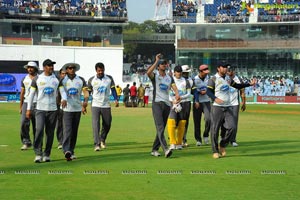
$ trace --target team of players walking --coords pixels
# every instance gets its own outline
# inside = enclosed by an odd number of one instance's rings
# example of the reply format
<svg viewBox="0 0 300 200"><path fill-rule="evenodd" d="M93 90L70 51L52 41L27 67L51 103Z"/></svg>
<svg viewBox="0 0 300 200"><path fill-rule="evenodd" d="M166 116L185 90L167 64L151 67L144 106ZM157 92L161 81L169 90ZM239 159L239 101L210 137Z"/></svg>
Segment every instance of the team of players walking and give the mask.
<svg viewBox="0 0 300 200"><path fill-rule="evenodd" d="M227 154L225 148L231 141L234 146L238 146L235 140L236 135L239 109L239 89L255 84L255 79L250 83L242 83L234 73L230 65L223 62L217 65L217 73L210 78L208 65L199 65L199 75L191 79L188 75L191 69L186 65L174 67L174 76L167 74L168 63L160 58L162 54L157 54L154 64L146 72L153 85L153 92L152 109L156 130L156 135L151 152L152 156L160 156L159 150L161 146L166 158L170 157L174 149L181 149L187 145L186 136L191 107L193 106L194 134L197 146L201 146L203 142L208 145L210 132L211 138L213 158L218 158ZM118 106L118 99L113 78L105 73L104 63L96 63L95 67L96 75L90 78L87 82L75 73L81 68L78 63L66 63L59 72L62 76L58 78L54 73L54 61L47 59L43 62L43 72L38 75L39 66L34 62L29 62L23 67L28 70L28 75L22 80L20 104L21 122L21 140L23 144L20 150L26 150L32 145L35 153L34 162L50 162L51 151L54 138L54 130L57 125L63 126L63 134L57 135L66 160L70 161L76 159L75 149L81 114L86 114L89 96L92 96L91 112L94 141L94 150L98 151L102 148L106 148L105 142L111 126L112 119L110 103L110 95L113 96L116 106ZM204 113L205 127L202 140L200 130L202 113ZM32 122L34 141L30 140L29 131L30 121ZM170 145L166 142L164 131L167 125ZM242 92L242 110L245 110L245 99ZM44 131L46 138L44 151L43 144ZM221 128L221 139L219 144L219 132ZM83 93L83 99L80 98ZM100 127L100 118L102 122ZM63 119L58 121L57 118Z"/></svg>

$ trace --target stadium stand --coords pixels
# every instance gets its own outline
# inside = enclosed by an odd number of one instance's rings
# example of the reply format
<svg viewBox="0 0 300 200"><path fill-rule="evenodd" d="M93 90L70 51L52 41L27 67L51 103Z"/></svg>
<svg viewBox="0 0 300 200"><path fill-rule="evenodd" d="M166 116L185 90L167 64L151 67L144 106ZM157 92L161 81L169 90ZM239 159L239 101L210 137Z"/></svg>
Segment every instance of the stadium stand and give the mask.
<svg viewBox="0 0 300 200"><path fill-rule="evenodd" d="M87 1L79 0L40 0L42 1L34 0L30 1L20 0L2 0L0 3L0 13L5 16L26 18L26 15L45 16L49 17L49 15L53 17L58 15L67 17L65 16L73 17L71 16L90 17L108 17L110 18L115 17L119 18L121 17L126 18L127 16L126 0L97 1L91 0L85 0Z"/></svg>

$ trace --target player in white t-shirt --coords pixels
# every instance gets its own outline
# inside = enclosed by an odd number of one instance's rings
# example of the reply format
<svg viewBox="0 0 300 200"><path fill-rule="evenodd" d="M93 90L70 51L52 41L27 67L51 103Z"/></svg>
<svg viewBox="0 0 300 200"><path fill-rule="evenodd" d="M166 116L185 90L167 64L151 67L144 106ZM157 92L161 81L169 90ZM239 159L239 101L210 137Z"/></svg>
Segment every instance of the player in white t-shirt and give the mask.
<svg viewBox="0 0 300 200"><path fill-rule="evenodd" d="M63 130L64 130L62 146L63 152L67 161L72 161L70 160L76 159L74 152L76 144L78 132L79 122L80 124L81 113L85 115L87 111L86 109L88 102L89 94L86 82L82 77L79 76L74 73L80 69L80 65L76 63L68 63L63 66L62 70L66 71L66 75L60 82L60 90L60 94L66 93L67 95L65 100L62 96L64 103L62 103L67 105L63 109L63 122L64 126ZM84 101L81 103L81 92L84 96Z"/></svg>
<svg viewBox="0 0 300 200"><path fill-rule="evenodd" d="M100 62L95 64L96 75L90 78L88 82L88 86L89 90L92 94L92 121L95 151L99 151L101 146L101 148L106 149L106 139L111 127L112 117L111 113L110 96L110 92L111 92L115 102L116 106L118 106L118 99L115 87L115 84L112 76L105 74L105 67L103 63ZM100 117L102 117L102 122L101 135L100 133Z"/></svg>
<svg viewBox="0 0 300 200"><path fill-rule="evenodd" d="M21 150L27 150L32 144L30 137L30 120L32 124L33 135L33 139L34 139L36 131L35 111L36 103L36 94L34 97L33 101L32 116L30 119L26 118L26 112L27 108L28 96L30 92L30 89L32 81L37 75L39 68L36 62L31 61L26 65L24 67L28 73L22 80L21 83L20 104L21 124L21 128L20 132L22 145Z"/></svg>

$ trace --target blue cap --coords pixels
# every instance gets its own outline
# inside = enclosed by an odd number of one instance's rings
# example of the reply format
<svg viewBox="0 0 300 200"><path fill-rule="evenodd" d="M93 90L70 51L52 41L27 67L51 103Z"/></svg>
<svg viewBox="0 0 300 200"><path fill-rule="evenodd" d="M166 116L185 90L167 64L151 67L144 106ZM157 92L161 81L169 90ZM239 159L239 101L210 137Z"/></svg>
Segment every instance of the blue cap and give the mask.
<svg viewBox="0 0 300 200"><path fill-rule="evenodd" d="M158 61L158 65L165 64L167 64L167 61L162 59Z"/></svg>
<svg viewBox="0 0 300 200"><path fill-rule="evenodd" d="M222 67L226 68L231 65L229 64L225 61L221 61L217 64L217 68Z"/></svg>
<svg viewBox="0 0 300 200"><path fill-rule="evenodd" d="M182 67L179 65L178 65L174 67L174 72L182 72Z"/></svg>

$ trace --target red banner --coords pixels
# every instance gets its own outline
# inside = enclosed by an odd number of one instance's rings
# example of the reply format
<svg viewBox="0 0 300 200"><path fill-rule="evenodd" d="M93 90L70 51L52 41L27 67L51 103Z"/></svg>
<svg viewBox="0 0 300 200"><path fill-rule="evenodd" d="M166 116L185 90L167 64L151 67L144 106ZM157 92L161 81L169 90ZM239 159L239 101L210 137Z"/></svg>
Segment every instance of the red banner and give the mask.
<svg viewBox="0 0 300 200"><path fill-rule="evenodd" d="M300 103L300 96L257 96L257 102L274 103Z"/></svg>

